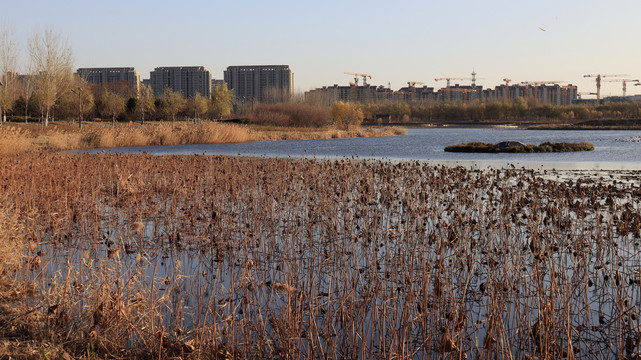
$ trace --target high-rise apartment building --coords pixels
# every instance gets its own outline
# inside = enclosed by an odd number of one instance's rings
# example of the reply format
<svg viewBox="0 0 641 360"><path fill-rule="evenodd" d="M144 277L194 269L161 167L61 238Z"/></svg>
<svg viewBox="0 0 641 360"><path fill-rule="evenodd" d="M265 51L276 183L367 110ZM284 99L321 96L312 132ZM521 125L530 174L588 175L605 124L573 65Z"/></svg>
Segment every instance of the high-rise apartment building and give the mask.
<svg viewBox="0 0 641 360"><path fill-rule="evenodd" d="M201 96L210 97L211 91L211 72L202 66L192 66L190 67L158 67L150 72L150 83L153 91L156 96L162 96L166 88L182 93L186 97L194 97L198 92Z"/></svg>
<svg viewBox="0 0 641 360"><path fill-rule="evenodd" d="M137 93L139 89L140 81L140 74L132 67L108 67L104 68L80 68L77 70L77 74L86 81L99 85L107 86L108 85L115 89L117 89L123 85L127 86L130 92Z"/></svg>
<svg viewBox="0 0 641 360"><path fill-rule="evenodd" d="M233 92L236 98L255 99L261 102L279 102L291 99L293 92L293 72L288 65L257 65L255 66L229 66L224 73L224 81Z"/></svg>

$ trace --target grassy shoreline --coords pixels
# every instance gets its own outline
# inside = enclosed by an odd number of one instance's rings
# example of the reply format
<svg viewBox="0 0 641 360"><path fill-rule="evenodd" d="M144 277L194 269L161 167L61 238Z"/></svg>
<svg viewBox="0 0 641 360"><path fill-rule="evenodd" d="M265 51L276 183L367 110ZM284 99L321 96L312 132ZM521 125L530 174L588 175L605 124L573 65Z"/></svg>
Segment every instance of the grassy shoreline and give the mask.
<svg viewBox="0 0 641 360"><path fill-rule="evenodd" d="M30 152L56 151L119 147L159 145L240 143L245 142L279 140L302 140L359 137L392 136L405 134L405 130L398 128L373 128L365 127L343 130L332 127L316 128L272 127L266 126L231 124L215 122L205 122L194 125L193 123L178 123L174 128L168 123L149 122L142 126L138 124L120 124L114 128L105 123L86 123L81 130L75 124L66 122L57 122L43 128L40 124L6 123L0 126L0 154L14 154Z"/></svg>

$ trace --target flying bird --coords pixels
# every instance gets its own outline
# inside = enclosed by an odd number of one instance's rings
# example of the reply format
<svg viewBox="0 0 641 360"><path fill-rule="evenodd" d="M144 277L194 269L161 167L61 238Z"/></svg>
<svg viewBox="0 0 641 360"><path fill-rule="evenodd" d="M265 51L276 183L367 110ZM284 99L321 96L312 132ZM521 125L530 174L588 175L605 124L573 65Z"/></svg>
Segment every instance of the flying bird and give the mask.
<svg viewBox="0 0 641 360"><path fill-rule="evenodd" d="M537 28L544 32L546 31L544 28L540 27Z"/></svg>

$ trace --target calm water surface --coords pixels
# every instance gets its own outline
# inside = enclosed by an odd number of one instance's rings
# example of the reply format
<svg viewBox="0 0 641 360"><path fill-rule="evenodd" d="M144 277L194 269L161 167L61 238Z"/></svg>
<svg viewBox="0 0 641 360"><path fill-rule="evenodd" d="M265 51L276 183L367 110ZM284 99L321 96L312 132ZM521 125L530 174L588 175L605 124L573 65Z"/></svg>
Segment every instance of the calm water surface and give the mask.
<svg viewBox="0 0 641 360"><path fill-rule="evenodd" d="M433 128L429 129L408 129L407 135L391 137L314 140L271 141L234 144L212 144L138 147L92 150L91 152L140 153L144 152L157 155L174 154L236 155L278 157L316 157L320 158L351 157L398 160L431 160L439 163L475 166L512 166L539 167L563 169L606 169L641 170L641 131L543 131L485 128ZM520 154L445 153L444 146L474 141L496 143L505 140L517 140L525 143L538 144L542 142L576 142L587 141L594 144L596 150L588 152Z"/></svg>

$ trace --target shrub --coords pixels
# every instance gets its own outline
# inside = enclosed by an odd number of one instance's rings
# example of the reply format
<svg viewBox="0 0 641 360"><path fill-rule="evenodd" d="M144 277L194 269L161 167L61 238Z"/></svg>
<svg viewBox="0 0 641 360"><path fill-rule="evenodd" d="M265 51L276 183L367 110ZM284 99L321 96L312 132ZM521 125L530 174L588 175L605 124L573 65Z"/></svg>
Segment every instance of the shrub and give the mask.
<svg viewBox="0 0 641 360"><path fill-rule="evenodd" d="M364 117L363 113L357 105L340 101L333 104L331 110L333 122L335 126L341 129L348 129L354 127L359 127L363 121Z"/></svg>

